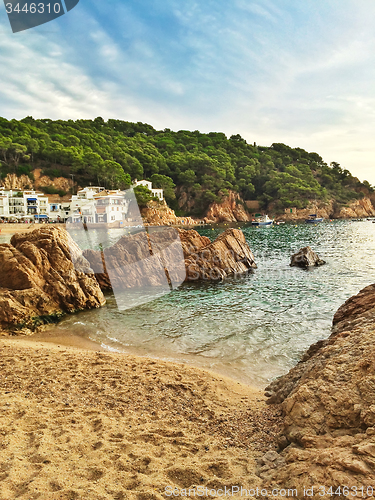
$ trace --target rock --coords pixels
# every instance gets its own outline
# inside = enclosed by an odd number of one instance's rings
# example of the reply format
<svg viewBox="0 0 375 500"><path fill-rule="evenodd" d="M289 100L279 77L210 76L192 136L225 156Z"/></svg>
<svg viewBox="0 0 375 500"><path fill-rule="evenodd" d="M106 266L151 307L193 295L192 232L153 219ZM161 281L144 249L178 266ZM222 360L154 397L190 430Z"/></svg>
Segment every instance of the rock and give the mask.
<svg viewBox="0 0 375 500"><path fill-rule="evenodd" d="M98 251L87 250L83 253L93 269L102 290L108 290L112 288L162 285L165 281L165 268L170 279L177 283L181 275L181 270L178 266L181 260L177 247L172 247L177 243L182 250L184 263L183 278L179 281L210 280L224 279L228 276L247 273L256 267L254 257L246 242L244 235L239 229L229 229L222 233L212 244L209 238L202 236L195 230L173 229L166 229L148 234L143 232L127 237L123 237L112 247L104 251L102 256ZM171 248L169 256L160 257L160 263L156 267L161 270L160 274L155 273L155 262L148 262L151 248L153 253L153 259L159 259L158 248L164 250ZM107 271L103 266L103 257L107 268L110 261L110 266L118 272L110 277ZM144 265L138 264L142 261L146 261ZM126 270L126 276L120 270ZM164 261L169 261L167 266Z"/></svg>
<svg viewBox="0 0 375 500"><path fill-rule="evenodd" d="M302 209L294 209L290 213L290 209L286 209L284 213L277 218L279 218L285 221L289 221L293 222L300 221L304 221L308 218L310 214L317 214L317 217L320 218L329 219L335 216L338 216L338 213L335 214L335 204L333 200L326 202L310 202L308 208ZM273 208L276 208L274 202L270 202L268 209L268 212L271 212Z"/></svg>
<svg viewBox="0 0 375 500"><path fill-rule="evenodd" d="M339 218L362 218L370 216L375 216L375 210L370 199L366 197L363 198L350 203L349 207L342 207L338 215Z"/></svg>
<svg viewBox="0 0 375 500"><path fill-rule="evenodd" d="M333 332L353 328L357 321L362 322L367 315L371 319L375 314L375 285L373 284L363 289L356 295L348 299L336 312L333 319Z"/></svg>
<svg viewBox="0 0 375 500"><path fill-rule="evenodd" d="M280 404L284 415L282 432L279 441L284 449L280 455L286 462L276 470L268 472L264 479L264 487L276 481L284 487L293 487L302 491L303 487L316 487L314 498L319 498L318 485L332 486L334 490L341 485L360 488L373 486L375 482L375 366L375 285L371 285L347 301L336 313L332 332L329 338L312 346L297 366L291 369L289 373L270 384L266 390L270 397L268 402Z"/></svg>
<svg viewBox="0 0 375 500"><path fill-rule="evenodd" d="M257 267L255 263L254 257L245 239L243 232L237 229L228 229L213 242L207 242L208 238L202 237L195 231L188 231L180 230L179 232L184 251L186 271L186 281L203 280L214 280L223 279L232 275L240 275L248 272Z"/></svg>
<svg viewBox="0 0 375 500"><path fill-rule="evenodd" d="M43 175L36 180L34 184L36 189L40 189L42 187L50 187L50 186L68 193L69 191L72 187L72 181L73 180L62 177L57 177L52 180L50 177Z"/></svg>
<svg viewBox="0 0 375 500"><path fill-rule="evenodd" d="M68 192L72 188L73 184L72 180L62 177L56 177L52 180L49 176L42 175L42 169L36 169L32 172L34 179L33 181L29 176L25 175L18 176L15 174L8 174L2 181L2 185L7 189L18 189L22 190L27 189L38 189L42 187L52 186L58 189Z"/></svg>
<svg viewBox="0 0 375 500"><path fill-rule="evenodd" d="M148 206L142 210L141 214L145 225L158 226L181 225L188 225L186 226L196 225L198 221L190 217L177 217L174 210L169 208L165 201L157 202L153 201L148 204Z"/></svg>
<svg viewBox="0 0 375 500"><path fill-rule="evenodd" d="M82 257L81 251L63 228L41 227L29 233L20 233L13 236L10 244L0 244L0 326L3 330L12 331L23 329L33 330L44 322L50 322L52 318L57 318L65 313L79 310L99 307L105 303L104 297L87 262ZM72 259L80 266L79 272L75 268Z"/></svg>
<svg viewBox="0 0 375 500"><path fill-rule="evenodd" d="M245 222L250 220L250 217L239 194L229 190L229 195L225 197L221 203L214 202L210 205L205 217L214 223L221 222L236 222L238 221Z"/></svg>
<svg viewBox="0 0 375 500"><path fill-rule="evenodd" d="M324 219L337 218L359 218L375 216L375 211L373 201L369 197L365 197L360 200L356 200L351 202L348 207L344 207L340 208L337 202L333 200L326 202L310 202L309 207L305 209L295 209L291 214L290 210L287 210L279 217L287 221L300 221L308 218L309 214L316 213L318 217L323 217ZM273 207L272 201L269 206L268 211L271 212Z"/></svg>
<svg viewBox="0 0 375 500"><path fill-rule="evenodd" d="M196 199L193 187L179 186L176 189L176 195L178 206L178 208L188 213L190 213L196 209Z"/></svg>
<svg viewBox="0 0 375 500"><path fill-rule="evenodd" d="M2 186L7 190L15 190L19 189L20 190L29 189L33 186L33 181L26 175L22 175L18 177L17 175L12 173L13 174L7 174L5 178L2 181Z"/></svg>
<svg viewBox="0 0 375 500"><path fill-rule="evenodd" d="M166 228L160 231L141 231L136 234L121 237L116 243L102 252L90 250L85 250L83 254L95 273L96 279L103 290L121 290L160 286L177 285L181 284L185 278L185 269L183 256L177 229Z"/></svg>
<svg viewBox="0 0 375 500"><path fill-rule="evenodd" d="M312 248L308 246L301 249L296 253L292 255L291 260L290 266L305 268L313 266L319 266L325 264L325 261L319 258L319 256L311 249Z"/></svg>

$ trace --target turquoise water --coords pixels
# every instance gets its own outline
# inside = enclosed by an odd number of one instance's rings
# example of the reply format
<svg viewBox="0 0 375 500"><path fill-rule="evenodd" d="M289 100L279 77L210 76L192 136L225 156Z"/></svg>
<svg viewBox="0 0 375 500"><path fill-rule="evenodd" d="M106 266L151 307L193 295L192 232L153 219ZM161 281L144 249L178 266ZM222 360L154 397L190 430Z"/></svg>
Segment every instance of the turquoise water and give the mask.
<svg viewBox="0 0 375 500"><path fill-rule="evenodd" d="M375 225L370 222L327 221L315 226L300 224L296 226L287 224L268 228L243 227L244 234L254 254L258 267L252 274L215 283L186 283L167 295L146 304L124 311L118 311L113 297L108 296L107 305L101 309L83 312L66 318L59 325L51 327L51 333L62 335L67 331L99 342L108 349L152 356L168 360L182 361L210 369L261 387L270 380L288 371L312 343L329 335L333 316L338 307L348 298L367 285L375 282ZM308 244L328 263L321 267L305 270L289 267L291 254ZM201 234L214 238L226 228L220 228L199 230Z"/></svg>

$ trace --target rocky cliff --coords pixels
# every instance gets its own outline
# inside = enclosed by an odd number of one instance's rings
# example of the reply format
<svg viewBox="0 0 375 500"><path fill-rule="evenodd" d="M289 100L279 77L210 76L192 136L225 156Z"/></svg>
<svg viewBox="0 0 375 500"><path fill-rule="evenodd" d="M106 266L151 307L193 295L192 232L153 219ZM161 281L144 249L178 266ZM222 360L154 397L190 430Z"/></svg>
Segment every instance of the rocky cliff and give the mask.
<svg viewBox="0 0 375 500"><path fill-rule="evenodd" d="M7 176L2 180L1 185L6 188L4 189L10 190L10 189L14 190L19 189L21 190L26 189L31 189L35 186L34 185L33 181L26 175L22 175L18 177L16 174L7 174Z"/></svg>
<svg viewBox="0 0 375 500"><path fill-rule="evenodd" d="M101 253L97 251L87 250L83 254L89 262L102 289L107 290L114 288L126 288L161 285L165 284L165 272L171 284L184 281L205 280L216 280L223 279L228 276L247 273L256 267L253 254L247 244L243 232L236 229L228 229L213 242L204 236L200 236L196 230L166 229L148 234L143 232L130 236L124 236L114 245Z"/></svg>
<svg viewBox="0 0 375 500"><path fill-rule="evenodd" d="M346 207L340 207L332 200L326 203L319 202L317 203L311 202L308 208L295 210L292 213L288 210L276 219L292 221L305 220L309 214L316 213L318 217L322 217L326 219L333 218L359 218L375 216L375 209L369 197L365 197L362 199L353 201Z"/></svg>
<svg viewBox="0 0 375 500"><path fill-rule="evenodd" d="M43 174L41 169L35 169L33 172L34 180L30 179L27 175L22 175L18 177L16 174L9 174L3 179L2 184L6 189L22 189L33 189L37 190L43 187L52 186L56 188L64 191L69 192L73 185L72 180L62 177L58 177L53 179Z"/></svg>
<svg viewBox="0 0 375 500"><path fill-rule="evenodd" d="M371 216L375 216L375 210L373 204L369 198L365 197L365 198L352 202L348 207L341 208L338 217L341 218L361 218Z"/></svg>
<svg viewBox="0 0 375 500"><path fill-rule="evenodd" d="M280 446L285 449L271 460L260 461L259 473L267 485L278 484L285 488L297 488L302 494L303 488L313 488L312 498L321 498L322 485L335 491L346 484L354 493L364 486L360 497L367 498L373 495L369 489L375 485L375 285L371 285L347 301L334 316L332 333L329 338L311 346L298 365L287 374L275 381L266 389L270 404L281 404L284 416L284 426L279 441Z"/></svg>
<svg viewBox="0 0 375 500"><path fill-rule="evenodd" d="M146 208L142 209L141 214L145 225L158 226L183 225L196 225L199 221L190 217L180 217L176 216L175 211L168 207L165 201L161 202L156 202L152 201L154 202L150 202Z"/></svg>
<svg viewBox="0 0 375 500"><path fill-rule="evenodd" d="M239 194L229 190L229 195L223 199L224 200L220 203L215 202L210 205L207 211L205 218L206 222L211 222L215 223L224 222L245 222L250 220L250 217L247 211Z"/></svg>
<svg viewBox="0 0 375 500"><path fill-rule="evenodd" d="M83 309L96 308L104 304L105 300L88 264L82 257L81 251L64 229L59 228L41 227L29 233L21 233L13 235L10 244L0 244L0 329L8 331L28 331L33 330L42 323L58 317L67 312L72 312ZM80 264L80 271L76 270L72 260Z"/></svg>

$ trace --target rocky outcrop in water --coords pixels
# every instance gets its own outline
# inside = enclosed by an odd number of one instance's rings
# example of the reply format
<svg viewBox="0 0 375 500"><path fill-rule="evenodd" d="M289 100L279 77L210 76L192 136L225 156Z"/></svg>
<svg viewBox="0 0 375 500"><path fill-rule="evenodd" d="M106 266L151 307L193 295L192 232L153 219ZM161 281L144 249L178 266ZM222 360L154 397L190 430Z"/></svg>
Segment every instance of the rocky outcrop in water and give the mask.
<svg viewBox="0 0 375 500"><path fill-rule="evenodd" d="M281 448L285 448L280 456L284 462L275 467L261 465L259 470L266 484L280 484L284 488L296 488L302 493L304 487L313 488L313 498L320 498L321 486L332 487L334 492L340 486L364 488L363 499L372 496L366 489L375 485L375 285L370 285L341 306L334 317L332 334L327 340L321 341L311 347L299 363L289 373L270 384L266 391L270 403L280 404L284 414L284 427L279 441Z"/></svg>
<svg viewBox="0 0 375 500"><path fill-rule="evenodd" d="M214 280L223 279L232 275L239 275L247 273L256 267L254 256L251 251L245 239L243 232L237 229L228 229L215 240L212 244L209 239L205 237L201 237L196 231L188 231L180 230L180 236L184 251L186 271L186 281L203 280Z"/></svg>
<svg viewBox="0 0 375 500"><path fill-rule="evenodd" d="M305 268L316 266L320 266L326 263L311 249L310 245L301 249L296 253L292 255L291 260L290 266L295 267Z"/></svg>
<svg viewBox="0 0 375 500"><path fill-rule="evenodd" d="M81 251L63 228L41 227L29 233L21 233L13 235L10 244L0 244L0 329L14 331L21 330L32 330L41 324L68 312L99 307L105 303L104 297L87 262L82 257ZM81 270L77 272L71 258L80 265Z"/></svg>
<svg viewBox="0 0 375 500"><path fill-rule="evenodd" d="M184 281L207 280L218 280L234 275L247 273L256 267L254 257L241 230L233 229L228 229L212 243L209 238L202 236L195 230L172 229L166 228L164 230L149 233L141 232L136 235L122 237L116 244L101 253L97 251L89 250L84 251L84 256L89 262L102 289L107 290L114 288L128 288L161 285L165 282L165 273L172 284Z"/></svg>

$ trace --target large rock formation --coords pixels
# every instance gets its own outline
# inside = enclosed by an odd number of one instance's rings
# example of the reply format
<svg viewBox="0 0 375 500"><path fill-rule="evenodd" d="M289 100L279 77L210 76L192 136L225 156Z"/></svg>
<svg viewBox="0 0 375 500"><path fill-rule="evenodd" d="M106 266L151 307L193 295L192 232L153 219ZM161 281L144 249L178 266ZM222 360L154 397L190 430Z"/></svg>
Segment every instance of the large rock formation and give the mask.
<svg viewBox="0 0 375 500"><path fill-rule="evenodd" d="M60 316L66 312L73 312L78 310L99 307L105 303L104 297L97 283L87 262L82 257L81 251L63 228L42 227L31 232L15 234L12 238L10 244L0 244L0 329L11 331L24 330L33 330L42 323ZM80 267L80 271L76 271L72 258Z"/></svg>
<svg viewBox="0 0 375 500"><path fill-rule="evenodd" d="M357 200L353 202L347 207L342 207L338 215L339 218L362 218L370 216L375 216L375 210L372 203L370 199L366 197L362 198L364 199Z"/></svg>
<svg viewBox="0 0 375 500"><path fill-rule="evenodd" d="M319 256L312 250L310 246L308 246L301 249L296 253L291 256L291 261L290 266L295 267L307 268L309 267L325 265L325 261L319 258Z"/></svg>
<svg viewBox="0 0 375 500"><path fill-rule="evenodd" d="M176 216L175 211L168 207L165 201L159 202L151 201L146 208L142 209L141 214L145 225L158 226L181 225L188 225L188 226L197 224L198 221L190 217L180 217Z"/></svg>
<svg viewBox="0 0 375 500"><path fill-rule="evenodd" d="M7 174L7 175L2 181L2 185L5 189L10 190L18 190L29 189L33 187L33 182L31 178L26 175L17 176L16 174Z"/></svg>
<svg viewBox="0 0 375 500"><path fill-rule="evenodd" d="M232 192L234 191L229 191L229 195L225 197L221 203L214 202L210 205L206 214L206 220L212 222L216 223L221 222L238 222L236 221L244 222L249 221L250 217L238 193Z"/></svg>
<svg viewBox="0 0 375 500"><path fill-rule="evenodd" d="M186 281L192 281L201 279L208 280L214 280L226 278L227 276L244 274L257 267L255 263L254 257L245 239L243 232L237 229L226 229L212 244L207 237L203 237L193 230L188 231L182 230L179 231L184 253L186 270Z"/></svg>
<svg viewBox="0 0 375 500"><path fill-rule="evenodd" d="M73 180L62 177L56 177L52 179L48 176L42 174L42 169L36 169L32 172L34 180L26 175L17 176L16 174L9 174L2 180L2 184L6 189L10 189L14 190L18 189L22 190L27 189L39 189L42 187L52 186L58 189L68 192L73 186Z"/></svg>
<svg viewBox="0 0 375 500"><path fill-rule="evenodd" d="M122 237L116 244L102 252L90 250L84 251L84 256L89 262L102 289L139 287L161 285L165 282L165 273L172 284L184 281L205 280L219 280L231 275L246 273L256 267L253 254L247 244L243 232L236 229L229 229L222 233L212 244L209 238L199 235L196 230L167 229L149 233L142 232L135 235Z"/></svg>
<svg viewBox="0 0 375 500"><path fill-rule="evenodd" d="M332 200L325 202L311 202L308 208L304 209L293 209L292 213L288 208L283 215L277 218L287 221L299 221L307 219L310 214L317 214L317 217L323 217L324 219L337 218L341 219L359 218L375 216L375 210L372 201L367 197L362 198L364 199L352 201L349 206L340 208L337 203Z"/></svg>
<svg viewBox="0 0 375 500"><path fill-rule="evenodd" d="M332 487L335 492L339 486L357 487L358 495L365 499L372 496L371 488L375 482L375 285L370 285L341 306L334 317L332 334L327 340L321 341L310 348L298 365L286 375L273 382L266 390L270 403L279 403L284 413L284 427L279 441L281 448L285 448L276 467L264 461L260 463L260 475L264 478L266 486L278 484L285 488L297 488L302 499L303 488L313 488L312 498L320 498L321 486Z"/></svg>

